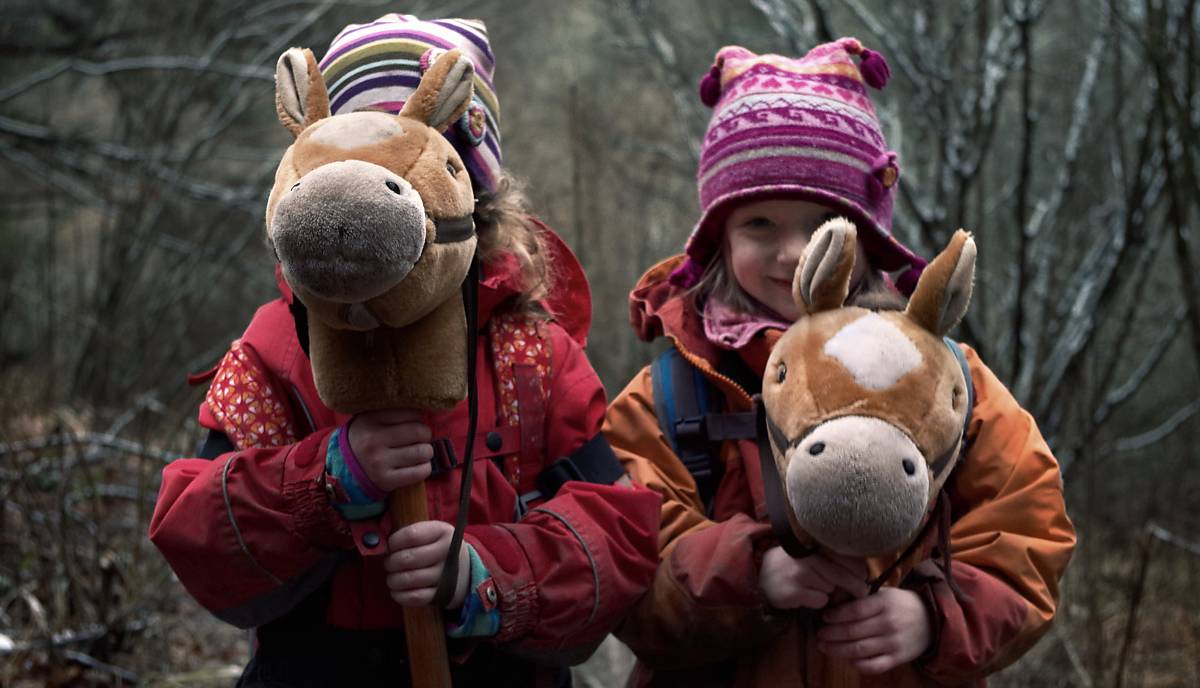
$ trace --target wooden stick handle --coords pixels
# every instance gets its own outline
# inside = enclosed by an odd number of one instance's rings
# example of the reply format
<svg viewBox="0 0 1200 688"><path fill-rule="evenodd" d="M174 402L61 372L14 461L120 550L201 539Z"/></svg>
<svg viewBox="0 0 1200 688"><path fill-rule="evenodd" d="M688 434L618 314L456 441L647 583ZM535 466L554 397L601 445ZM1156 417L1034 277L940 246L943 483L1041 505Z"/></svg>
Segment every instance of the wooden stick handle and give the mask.
<svg viewBox="0 0 1200 688"><path fill-rule="evenodd" d="M830 688L856 688L862 684L861 676L847 660L827 656L819 650L816 638L816 632L820 622L812 622L807 635L809 675L809 685L826 686ZM850 601L853 597L844 590L837 589L831 594L829 605L832 606ZM820 667L821 671L815 671L815 667Z"/></svg>
<svg viewBox="0 0 1200 688"><path fill-rule="evenodd" d="M404 622L411 676L413 688L451 688L451 683L445 633L440 610L433 606L405 606L404 611ZM398 528L428 519L428 511L424 481L395 490L390 497L390 512L394 526Z"/></svg>

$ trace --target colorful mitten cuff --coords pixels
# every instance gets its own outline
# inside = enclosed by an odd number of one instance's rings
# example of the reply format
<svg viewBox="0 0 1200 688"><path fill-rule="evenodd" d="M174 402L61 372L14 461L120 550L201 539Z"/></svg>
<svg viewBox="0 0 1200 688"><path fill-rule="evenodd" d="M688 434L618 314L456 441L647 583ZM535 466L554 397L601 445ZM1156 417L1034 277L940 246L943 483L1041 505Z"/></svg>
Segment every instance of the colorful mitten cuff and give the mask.
<svg viewBox="0 0 1200 688"><path fill-rule="evenodd" d="M358 520L376 517L386 509L385 494L370 479L361 468L349 443L348 434L349 422L337 428L330 437L326 452L326 473L336 481L349 500L345 502L336 502L332 505L346 520Z"/></svg>
<svg viewBox="0 0 1200 688"><path fill-rule="evenodd" d="M474 637L494 636L500 629L500 612L497 606L497 593L489 572L473 546L468 543L463 543L468 552L470 561L470 577L468 585L468 593L463 603L459 617L456 622L447 624L447 634L453 638Z"/></svg>

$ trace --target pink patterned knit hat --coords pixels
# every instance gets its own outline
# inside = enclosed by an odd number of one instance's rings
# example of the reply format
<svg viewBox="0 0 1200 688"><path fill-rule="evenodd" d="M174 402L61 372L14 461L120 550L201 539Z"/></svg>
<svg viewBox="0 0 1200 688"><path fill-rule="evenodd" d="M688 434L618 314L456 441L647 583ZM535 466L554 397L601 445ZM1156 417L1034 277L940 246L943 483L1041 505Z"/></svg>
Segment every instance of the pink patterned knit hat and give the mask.
<svg viewBox="0 0 1200 688"><path fill-rule="evenodd" d="M722 47L700 85L700 99L715 110L705 135L697 177L702 215L684 248L688 259L670 275L672 283L685 287L694 285L720 247L725 216L738 202L765 197L799 198L829 206L857 224L860 240L874 267L890 272L904 270L897 286L909 294L926 262L894 239L891 233L893 200L900 171L896 153L887 149L873 105L863 83L882 90L891 74L884 58L851 37L816 46L800 60L771 54L759 55L739 46Z"/></svg>

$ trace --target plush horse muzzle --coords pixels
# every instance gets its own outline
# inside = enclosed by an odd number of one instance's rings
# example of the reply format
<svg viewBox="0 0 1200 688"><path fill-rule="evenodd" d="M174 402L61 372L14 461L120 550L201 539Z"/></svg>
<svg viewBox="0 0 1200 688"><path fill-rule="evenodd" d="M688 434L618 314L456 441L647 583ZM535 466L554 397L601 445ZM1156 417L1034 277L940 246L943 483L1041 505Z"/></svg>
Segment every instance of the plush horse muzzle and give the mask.
<svg viewBox="0 0 1200 688"><path fill-rule="evenodd" d="M927 509L930 479L927 462L911 439L897 427L880 419L863 416L846 416L824 422L814 428L788 451L785 485L799 525L821 543L838 543L840 553L855 556L867 556L902 548L916 533Z"/></svg>
<svg viewBox="0 0 1200 688"><path fill-rule="evenodd" d="M290 283L304 284L308 291L324 299L341 303L363 302L382 294L406 277L421 256L426 236L426 216L422 199L406 179L377 164L358 160L344 160L324 165L308 173L279 201L274 222L274 245L286 277Z"/></svg>

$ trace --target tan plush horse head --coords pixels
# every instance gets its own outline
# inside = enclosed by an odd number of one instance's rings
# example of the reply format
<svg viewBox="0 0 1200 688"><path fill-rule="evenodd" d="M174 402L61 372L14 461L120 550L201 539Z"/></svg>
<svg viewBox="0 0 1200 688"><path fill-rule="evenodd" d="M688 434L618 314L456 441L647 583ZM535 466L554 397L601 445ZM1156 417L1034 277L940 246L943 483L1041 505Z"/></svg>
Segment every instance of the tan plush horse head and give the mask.
<svg viewBox="0 0 1200 688"><path fill-rule="evenodd" d="M458 154L440 132L461 116L471 101L474 70L469 59L453 49L434 61L398 115L367 111L330 116L327 90L312 52L292 47L278 60L276 104L281 123L296 136L278 167L266 214L267 234L289 286L309 310L311 356L319 394L330 407L347 413L381 407L448 408L465 396L465 320L460 289L477 244L472 217L474 202L471 180Z"/></svg>
<svg viewBox="0 0 1200 688"><path fill-rule="evenodd" d="M876 311L844 306L855 258L856 230L846 219L835 219L825 223L814 236L795 273L792 295L804 314L776 343L764 372L763 398L774 458L784 486L791 524L802 539L851 556L880 556L903 548L914 538L960 453L968 402L968 381L943 336L964 316L972 290L976 246L968 233L958 230L945 250L925 269L905 311Z"/></svg>

